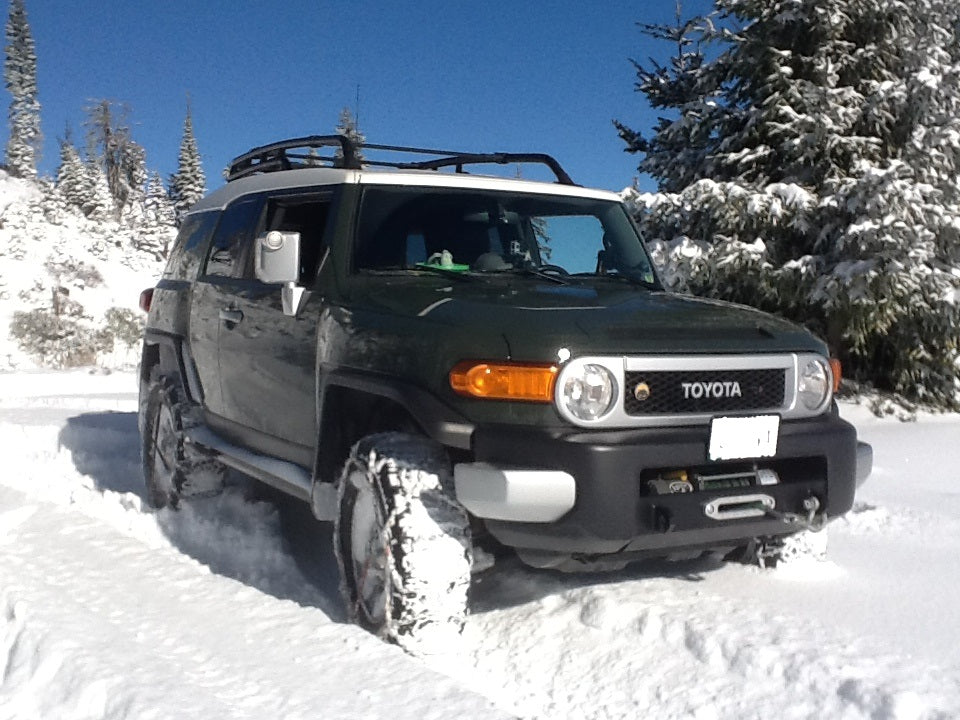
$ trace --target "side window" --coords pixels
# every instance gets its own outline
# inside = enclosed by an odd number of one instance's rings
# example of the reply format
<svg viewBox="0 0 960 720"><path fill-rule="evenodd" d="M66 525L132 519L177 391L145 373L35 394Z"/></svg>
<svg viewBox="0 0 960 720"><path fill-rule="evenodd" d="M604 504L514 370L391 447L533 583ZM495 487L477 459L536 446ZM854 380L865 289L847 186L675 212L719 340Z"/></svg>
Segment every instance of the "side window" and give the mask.
<svg viewBox="0 0 960 720"><path fill-rule="evenodd" d="M268 201L264 231L275 230L300 233L301 241L301 257L300 274L301 282L310 285L315 278L325 245L324 234L330 214L331 200L329 196L277 197ZM254 278L252 253L246 264L245 277Z"/></svg>
<svg viewBox="0 0 960 720"><path fill-rule="evenodd" d="M206 243L209 239L220 215L217 211L188 215L180 228L163 274L164 278L183 279L189 280L196 277L202 258Z"/></svg>
<svg viewBox="0 0 960 720"><path fill-rule="evenodd" d="M209 276L221 276L232 277L236 275L244 256L246 247L251 243L263 204L261 198L253 198L232 204L223 212L215 232L205 267L205 274Z"/></svg>

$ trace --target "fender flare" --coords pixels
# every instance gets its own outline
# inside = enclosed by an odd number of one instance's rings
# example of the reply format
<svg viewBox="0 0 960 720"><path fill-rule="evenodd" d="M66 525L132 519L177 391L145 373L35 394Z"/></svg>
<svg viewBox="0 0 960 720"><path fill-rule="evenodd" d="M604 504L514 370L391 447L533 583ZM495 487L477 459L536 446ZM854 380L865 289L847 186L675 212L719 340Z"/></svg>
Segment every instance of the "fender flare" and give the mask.
<svg viewBox="0 0 960 720"><path fill-rule="evenodd" d="M139 371L141 395L149 378L150 370L153 364L159 364L164 374L175 375L187 400L198 405L202 405L203 393L187 340L180 335L147 328L144 333L141 360ZM155 357L155 362L147 362Z"/></svg>
<svg viewBox="0 0 960 720"><path fill-rule="evenodd" d="M322 373L317 392L318 440L314 459L313 476L315 483L323 483L323 454L326 446L325 439L335 435L325 424L338 421L325 411L325 399L329 390L341 388L364 394L371 397L388 400L405 409L416 421L427 436L445 447L469 451L475 426L458 412L427 391L413 384L353 370L338 369Z"/></svg>

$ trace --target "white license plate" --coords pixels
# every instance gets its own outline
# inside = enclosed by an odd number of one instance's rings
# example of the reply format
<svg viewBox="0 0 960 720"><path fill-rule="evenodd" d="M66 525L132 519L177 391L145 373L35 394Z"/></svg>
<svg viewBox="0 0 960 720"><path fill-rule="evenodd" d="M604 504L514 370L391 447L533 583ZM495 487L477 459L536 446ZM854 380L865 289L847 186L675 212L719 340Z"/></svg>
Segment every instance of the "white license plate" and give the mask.
<svg viewBox="0 0 960 720"><path fill-rule="evenodd" d="M764 416L738 417L718 417L712 419L708 454L710 460L747 459L771 457L776 454L780 418L776 415L766 415Z"/></svg>

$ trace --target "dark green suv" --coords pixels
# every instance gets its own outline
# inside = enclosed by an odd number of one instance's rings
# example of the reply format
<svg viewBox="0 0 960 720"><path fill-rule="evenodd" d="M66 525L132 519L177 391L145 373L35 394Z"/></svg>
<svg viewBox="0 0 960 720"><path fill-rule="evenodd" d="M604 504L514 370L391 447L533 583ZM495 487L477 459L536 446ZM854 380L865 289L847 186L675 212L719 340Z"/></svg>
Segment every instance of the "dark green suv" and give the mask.
<svg viewBox="0 0 960 720"><path fill-rule="evenodd" d="M141 300L149 312L140 373L144 473L151 502L175 507L186 496L216 492L232 467L308 502L318 519L332 522L348 610L362 625L395 640L442 638L462 625L470 576L481 558L510 547L528 565L566 569L616 565L646 557L737 551L773 560L788 536L806 533L851 508L856 483L870 472L870 448L858 444L854 428L839 418L833 396L837 373L824 344L801 328L753 309L665 292L629 214L615 194L576 186L552 157L535 154L473 154L365 144L362 152L342 136L313 136L256 148L232 162L227 184L194 206L185 217L163 277ZM467 166L529 163L551 171L556 183L468 174Z"/></svg>

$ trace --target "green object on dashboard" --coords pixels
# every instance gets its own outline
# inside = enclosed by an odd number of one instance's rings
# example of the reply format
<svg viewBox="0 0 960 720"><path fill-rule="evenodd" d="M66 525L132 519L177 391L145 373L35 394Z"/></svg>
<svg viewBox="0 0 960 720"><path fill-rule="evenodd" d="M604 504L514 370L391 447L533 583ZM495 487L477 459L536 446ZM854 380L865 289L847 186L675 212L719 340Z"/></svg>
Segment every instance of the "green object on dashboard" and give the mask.
<svg viewBox="0 0 960 720"><path fill-rule="evenodd" d="M447 265L442 265L437 263L425 262L420 262L415 264L418 267L425 267L436 268L453 272L465 272L470 270L470 265L454 263Z"/></svg>

